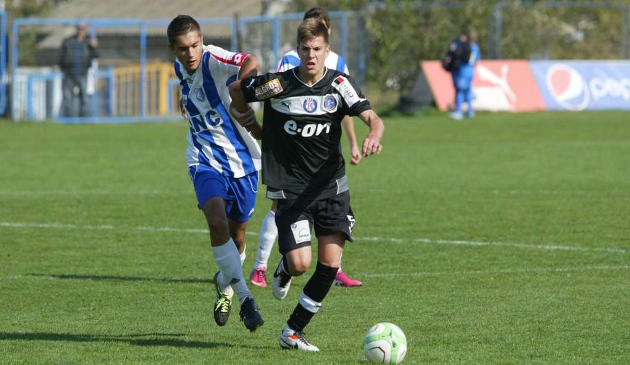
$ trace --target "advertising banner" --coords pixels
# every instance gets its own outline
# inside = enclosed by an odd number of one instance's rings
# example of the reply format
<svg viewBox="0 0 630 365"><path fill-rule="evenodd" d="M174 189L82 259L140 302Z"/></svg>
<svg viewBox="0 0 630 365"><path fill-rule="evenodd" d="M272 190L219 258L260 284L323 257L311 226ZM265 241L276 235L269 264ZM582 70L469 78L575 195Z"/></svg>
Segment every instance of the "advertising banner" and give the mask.
<svg viewBox="0 0 630 365"><path fill-rule="evenodd" d="M545 110L545 103L539 91L536 81L526 60L484 60L477 62L472 86L474 95L473 106L475 110L520 112ZM443 70L439 61L426 61L422 63L422 68L429 83L437 107L443 111L448 111L454 102L455 94L451 74Z"/></svg>
<svg viewBox="0 0 630 365"><path fill-rule="evenodd" d="M570 111L593 110L611 110L615 109L630 110L630 61L531 61L530 65L548 110L565 110Z"/></svg>

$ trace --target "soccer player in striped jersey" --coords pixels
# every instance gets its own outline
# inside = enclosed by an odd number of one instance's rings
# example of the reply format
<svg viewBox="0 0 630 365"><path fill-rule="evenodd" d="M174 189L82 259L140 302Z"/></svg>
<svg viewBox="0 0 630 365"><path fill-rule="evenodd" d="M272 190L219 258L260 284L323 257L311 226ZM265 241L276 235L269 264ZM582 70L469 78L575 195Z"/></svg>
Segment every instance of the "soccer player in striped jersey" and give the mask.
<svg viewBox="0 0 630 365"><path fill-rule="evenodd" d="M186 15L179 15L172 20L167 29L170 49L175 56L174 69L180 82L183 112L189 124L186 158L189 174L195 190L199 207L205 215L209 229L211 246L219 270L214 277L216 296L214 308L214 317L217 324L222 327L227 323L231 309L233 293L237 294L240 304L240 316L246 327L253 332L264 323L262 317L244 278L242 264L245 258L245 238L247 223L253 214L256 197L261 154L257 141L238 123L233 120L226 107L230 101L226 83L233 80L224 79L221 75L234 75L233 79L257 74L261 62L255 57L245 53L228 51L212 45L204 45L200 27L195 19ZM252 109L248 116L255 118Z"/></svg>
<svg viewBox="0 0 630 365"><path fill-rule="evenodd" d="M382 149L381 141L385 128L381 119L372 109L370 104L350 76L325 67L325 60L330 50L327 27L321 20L311 18L302 21L298 28L297 45L300 62L299 67L284 72L245 77L230 84L229 89L232 100L231 110L240 122L248 112L248 103L264 101L263 126L248 121L246 127L257 134L262 128L262 179L267 188L267 197L278 201L276 216L279 246L282 257L274 273L272 283L273 295L280 300L286 298L293 276L303 275L311 265L311 232L313 228L317 239L317 264L314 272L303 288L296 306L280 335L279 343L282 348L306 351L320 351L317 347L308 342L302 332L321 307L324 299L332 286L340 264L341 256L346 241L351 241L354 222L344 158L339 146L342 132L341 122L346 115L358 116L370 129L362 144L363 158L380 153Z"/></svg>
<svg viewBox="0 0 630 365"><path fill-rule="evenodd" d="M277 229L275 221L275 214L277 206L277 201L273 199L271 209L263 219L261 226L259 237L259 244L254 266L250 274L250 280L253 285L267 287L266 274L267 264L275 241L277 236ZM350 144L351 156L351 164L355 165L359 163L361 159L361 155L356 138L352 116L346 116L342 123L345 133ZM325 61L325 65L327 68L349 74L347 65L343 57L331 50ZM299 66L300 62L299 56L296 50L291 50L283 56L279 64L277 71L282 72ZM313 18L322 20L329 30L329 36L331 32L330 17L325 9L318 7L314 7L305 12L303 19ZM361 281L350 278L342 269L341 264L335 279L335 285L347 287L354 287L363 285Z"/></svg>

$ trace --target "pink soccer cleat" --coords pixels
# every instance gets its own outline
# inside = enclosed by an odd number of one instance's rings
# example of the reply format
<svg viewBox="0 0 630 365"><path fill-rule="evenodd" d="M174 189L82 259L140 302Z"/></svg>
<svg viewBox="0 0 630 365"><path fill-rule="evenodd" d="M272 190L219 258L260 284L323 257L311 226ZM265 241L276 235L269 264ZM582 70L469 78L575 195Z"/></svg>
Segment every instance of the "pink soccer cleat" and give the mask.
<svg viewBox="0 0 630 365"><path fill-rule="evenodd" d="M353 287L362 286L362 282L357 280L352 279L348 276L341 270L339 270L336 275L334 282L334 285L338 286L347 287Z"/></svg>
<svg viewBox="0 0 630 365"><path fill-rule="evenodd" d="M252 285L262 287L267 287L266 274L266 268L260 267L262 268L255 268L251 271L250 278Z"/></svg>

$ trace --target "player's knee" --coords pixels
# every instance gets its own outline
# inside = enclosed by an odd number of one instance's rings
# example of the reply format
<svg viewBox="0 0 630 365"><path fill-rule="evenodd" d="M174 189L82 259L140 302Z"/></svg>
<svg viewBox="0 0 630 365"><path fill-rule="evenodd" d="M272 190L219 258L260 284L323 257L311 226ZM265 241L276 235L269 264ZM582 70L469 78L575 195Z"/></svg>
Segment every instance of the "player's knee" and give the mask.
<svg viewBox="0 0 630 365"><path fill-rule="evenodd" d="M310 265L310 259L308 258L304 258L300 257L293 260L288 260L288 268L291 275L295 276L299 276L305 273L308 269Z"/></svg>
<svg viewBox="0 0 630 365"><path fill-rule="evenodd" d="M223 232L227 233L228 229L227 220L220 217L214 216L208 216L207 219L208 226L211 232L219 233Z"/></svg>

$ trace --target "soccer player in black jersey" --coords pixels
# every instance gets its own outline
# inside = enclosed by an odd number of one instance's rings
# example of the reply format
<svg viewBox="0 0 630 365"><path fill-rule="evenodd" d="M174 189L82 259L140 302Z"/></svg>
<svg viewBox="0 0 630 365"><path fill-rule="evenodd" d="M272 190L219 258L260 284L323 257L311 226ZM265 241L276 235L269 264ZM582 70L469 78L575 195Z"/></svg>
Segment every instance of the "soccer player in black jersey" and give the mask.
<svg viewBox="0 0 630 365"><path fill-rule="evenodd" d="M330 51L327 26L320 20L311 18L303 21L298 27L297 50L300 57L300 67L283 72L246 77L229 85L232 102L230 113L254 135L260 135L262 128L262 179L267 188L267 198L278 200L276 219L279 236L279 246L282 258L273 275L273 294L278 299L285 299L293 276L305 274L311 263L311 232L313 228L318 242L317 267L300 294L298 303L281 333L279 342L281 347L306 351L320 351L317 347L309 343L302 334L304 329L321 306L335 279L345 241L352 241L351 233L354 222L344 160L340 147L341 122L345 115L358 116L370 129L362 145L362 153L365 158L382 152L381 140L384 132L384 125L352 78L340 72L326 68L324 62ZM247 103L264 100L263 127L252 117Z"/></svg>

